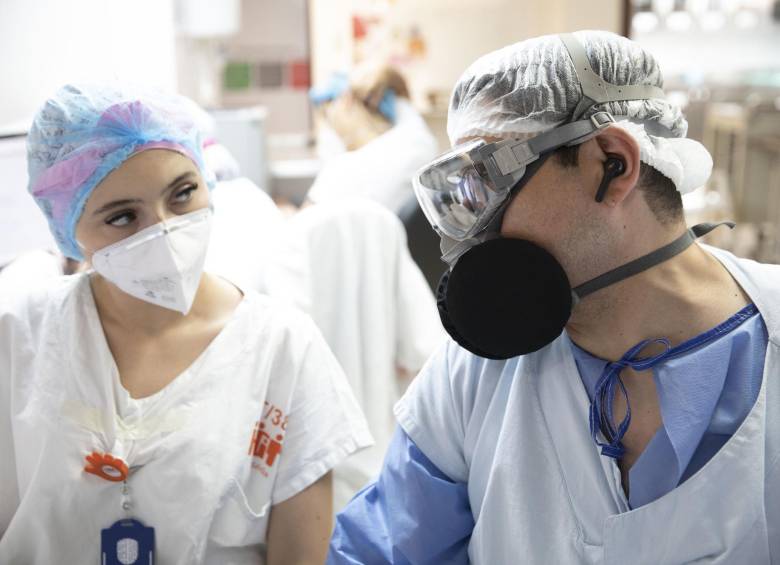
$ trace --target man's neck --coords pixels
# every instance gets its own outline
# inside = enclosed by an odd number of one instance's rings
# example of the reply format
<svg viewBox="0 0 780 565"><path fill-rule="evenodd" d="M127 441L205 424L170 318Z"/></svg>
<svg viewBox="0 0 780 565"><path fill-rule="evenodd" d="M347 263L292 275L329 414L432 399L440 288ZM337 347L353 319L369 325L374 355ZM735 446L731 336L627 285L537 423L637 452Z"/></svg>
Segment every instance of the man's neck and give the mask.
<svg viewBox="0 0 780 565"><path fill-rule="evenodd" d="M617 360L630 348L645 339L666 338L675 346L718 325L751 301L718 260L695 243L681 254L644 272L594 293L578 303L566 328L573 341L589 352L604 359ZM650 347L643 355L658 352Z"/></svg>

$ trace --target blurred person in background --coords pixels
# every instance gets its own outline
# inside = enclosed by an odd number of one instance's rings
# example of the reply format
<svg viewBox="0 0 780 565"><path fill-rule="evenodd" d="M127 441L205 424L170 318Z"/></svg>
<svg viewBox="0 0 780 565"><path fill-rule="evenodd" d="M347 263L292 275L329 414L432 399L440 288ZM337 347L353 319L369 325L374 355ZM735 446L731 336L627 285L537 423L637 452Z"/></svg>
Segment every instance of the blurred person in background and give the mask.
<svg viewBox="0 0 780 565"><path fill-rule="evenodd" d="M311 98L316 108L322 133L320 138L324 162L308 194L308 198L313 202L322 202L333 199L361 196L374 200L396 213L413 197L411 177L422 166L436 156L438 150L435 138L420 115L411 104L408 87L402 75L390 66L365 63L349 75L334 74L326 86L312 90Z"/></svg>

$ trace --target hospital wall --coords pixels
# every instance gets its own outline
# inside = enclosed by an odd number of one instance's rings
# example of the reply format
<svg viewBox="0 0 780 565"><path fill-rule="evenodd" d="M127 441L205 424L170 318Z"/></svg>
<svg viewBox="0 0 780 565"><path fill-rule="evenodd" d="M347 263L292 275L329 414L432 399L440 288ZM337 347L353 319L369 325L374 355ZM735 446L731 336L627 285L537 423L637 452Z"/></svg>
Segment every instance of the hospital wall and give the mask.
<svg viewBox="0 0 780 565"><path fill-rule="evenodd" d="M408 80L414 104L423 114L440 147L450 146L446 134L446 109L452 87L465 68L483 54L534 36L583 29L601 29L622 33L623 8L621 0L596 0L586 3L576 0L487 0L477 2L472 0L396 0L390 1L362 0L309 0L313 84L323 84L331 73L352 68L356 57L353 16L382 20L386 37L380 37L379 45L370 49L370 56L395 62ZM418 29L425 46L423 56L410 58L398 53L398 36L414 28Z"/></svg>
<svg viewBox="0 0 780 565"><path fill-rule="evenodd" d="M425 94L431 92L449 92L463 69L482 54L533 36L582 29L600 29L621 32L622 20L622 2L618 0L596 0L586 3L576 0L483 0L478 2L471 0L397 0L390 2L377 2L373 0L310 0L312 55L312 75L315 84L324 82L331 72L350 68L353 62L352 15L381 18L388 29L402 30L418 26L426 47L425 57L417 61L405 61L402 68L411 81L419 105L426 105ZM386 44L392 44L393 36Z"/></svg>
<svg viewBox="0 0 780 565"><path fill-rule="evenodd" d="M65 82L79 80L108 80L115 79L152 84L168 89L176 88L176 66L174 44L174 0L136 0L132 2L99 0L1 0L0 5L0 35L4 49L0 61L0 75L3 84L0 90L0 129L26 129L30 119L44 99Z"/></svg>
<svg viewBox="0 0 780 565"><path fill-rule="evenodd" d="M241 0L238 4L240 16L237 27L232 33L215 36L188 33L180 27L177 42L178 86L180 91L206 108L239 108L261 105L269 110L265 127L271 136L293 136L310 130L311 126L308 93L308 64L309 56L307 0ZM222 4L212 3L202 16L209 18L212 12L219 13ZM183 6L189 0L178 0ZM235 72L248 75L236 77ZM201 5L209 0L199 0Z"/></svg>

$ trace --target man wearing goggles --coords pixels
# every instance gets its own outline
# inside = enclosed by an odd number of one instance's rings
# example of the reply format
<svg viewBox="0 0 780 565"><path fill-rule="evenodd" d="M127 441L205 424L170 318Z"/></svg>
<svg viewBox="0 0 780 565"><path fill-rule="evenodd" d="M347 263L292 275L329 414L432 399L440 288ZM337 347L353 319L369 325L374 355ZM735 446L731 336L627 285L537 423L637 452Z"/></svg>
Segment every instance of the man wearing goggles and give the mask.
<svg viewBox="0 0 780 565"><path fill-rule="evenodd" d="M364 489L338 517L328 563L769 563L780 562L780 382L780 316L780 267L754 263L693 242L717 226L709 224L686 228L680 196L704 184L713 162L701 144L685 138L687 124L679 109L665 100L656 60L635 43L607 32L581 32L528 40L487 55L468 68L453 91L447 124L454 149L418 172L414 180L416 194L430 223L441 237L446 270L438 294L442 323L452 339L430 360L395 409L399 427L378 480Z"/></svg>

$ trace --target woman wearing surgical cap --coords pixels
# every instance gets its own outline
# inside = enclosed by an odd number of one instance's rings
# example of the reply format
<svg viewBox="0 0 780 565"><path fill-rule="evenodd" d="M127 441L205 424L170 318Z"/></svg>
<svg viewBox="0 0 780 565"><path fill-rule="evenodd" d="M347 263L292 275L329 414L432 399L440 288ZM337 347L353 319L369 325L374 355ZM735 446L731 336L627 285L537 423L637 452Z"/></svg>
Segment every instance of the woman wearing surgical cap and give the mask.
<svg viewBox="0 0 780 565"><path fill-rule="evenodd" d="M0 300L0 563L103 563L322 563L330 530L330 468L371 441L362 416L336 362L309 319L203 270L212 219L209 191L213 183L204 170L199 134L179 97L115 87L67 85L38 112L28 137L29 190L47 219L61 251L69 258L87 262L91 270Z"/></svg>

